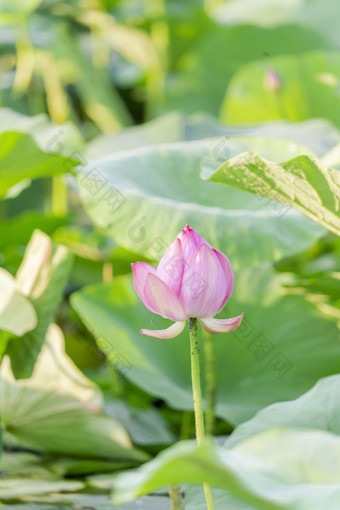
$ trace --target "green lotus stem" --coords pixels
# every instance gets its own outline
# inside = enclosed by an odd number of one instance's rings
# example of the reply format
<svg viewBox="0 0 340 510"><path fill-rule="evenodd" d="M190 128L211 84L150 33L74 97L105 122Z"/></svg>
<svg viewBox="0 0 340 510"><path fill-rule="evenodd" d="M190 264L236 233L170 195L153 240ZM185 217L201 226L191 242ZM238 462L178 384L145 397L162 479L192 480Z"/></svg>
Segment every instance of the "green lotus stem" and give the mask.
<svg viewBox="0 0 340 510"><path fill-rule="evenodd" d="M197 319L191 317L190 322L190 327L189 332L190 338L191 360L191 372L194 407L195 419L196 435L197 443L201 444L205 437L204 426L204 419L202 402L202 398L200 374L199 349L199 345L197 331Z"/></svg>
<svg viewBox="0 0 340 510"><path fill-rule="evenodd" d="M214 430L215 401L216 397L216 387L215 364L215 358L213 338L211 334L205 332L204 337L205 370L206 394L206 405L205 422L206 436L213 436Z"/></svg>
<svg viewBox="0 0 340 510"><path fill-rule="evenodd" d="M183 499L180 488L179 486L170 485L169 488L169 494L171 502L171 510L185 510L184 502Z"/></svg>
<svg viewBox="0 0 340 510"><path fill-rule="evenodd" d="M196 434L197 444L199 445L203 442L205 438L203 409L202 402L202 396L200 375L199 346L197 331L197 318L190 318L189 323L190 348L191 352L191 371L194 407ZM215 506L211 487L207 484L204 484L204 492L208 510L215 510Z"/></svg>

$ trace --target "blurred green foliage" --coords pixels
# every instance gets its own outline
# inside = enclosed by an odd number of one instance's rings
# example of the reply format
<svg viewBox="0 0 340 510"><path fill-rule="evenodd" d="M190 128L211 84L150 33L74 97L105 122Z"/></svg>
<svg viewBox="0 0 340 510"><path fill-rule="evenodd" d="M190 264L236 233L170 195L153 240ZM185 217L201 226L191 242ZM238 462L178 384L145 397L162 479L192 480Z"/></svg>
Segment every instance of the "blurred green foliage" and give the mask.
<svg viewBox="0 0 340 510"><path fill-rule="evenodd" d="M167 493L133 499L169 484L211 482L216 488L216 510L271 510L338 509L340 479L338 461L339 410L340 236L340 45L338 0L74 0L0 0L0 423L2 455L0 459L0 504L23 510L112 508L109 492L116 483L114 497L122 509L170 510ZM138 334L139 327L166 327L168 321L147 311L132 288L130 264L140 259L156 265L166 248L187 222L214 246L227 254L235 271L235 293L223 313L224 317L246 312L242 326L232 334L214 336L216 363L216 436L232 434L224 446L207 444L198 449L187 443L166 447L194 435L188 344L185 333L170 341L151 340ZM189 510L202 510L202 491L194 486L186 489L185 504ZM139 472L116 478L116 473L148 461L155 454L157 458Z"/></svg>

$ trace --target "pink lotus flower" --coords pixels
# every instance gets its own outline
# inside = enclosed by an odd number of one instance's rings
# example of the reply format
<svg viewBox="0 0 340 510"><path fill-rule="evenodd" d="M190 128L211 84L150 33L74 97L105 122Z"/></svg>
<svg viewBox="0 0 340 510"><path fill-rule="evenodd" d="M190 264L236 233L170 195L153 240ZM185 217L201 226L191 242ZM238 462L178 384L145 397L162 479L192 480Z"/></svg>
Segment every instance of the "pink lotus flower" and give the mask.
<svg viewBox="0 0 340 510"><path fill-rule="evenodd" d="M225 319L213 319L214 315L221 311L231 296L234 284L234 278L230 262L224 254L213 248L207 241L187 225L178 235L174 242L167 249L159 263L157 270L149 264L142 262L132 264L133 279L135 290L146 307L152 312L176 322L168 328L163 330L140 330L141 333L152 337L167 339L176 337L183 331L186 321L191 318L198 318L204 329L210 333L230 332L236 329L241 323L243 314L233 318Z"/></svg>

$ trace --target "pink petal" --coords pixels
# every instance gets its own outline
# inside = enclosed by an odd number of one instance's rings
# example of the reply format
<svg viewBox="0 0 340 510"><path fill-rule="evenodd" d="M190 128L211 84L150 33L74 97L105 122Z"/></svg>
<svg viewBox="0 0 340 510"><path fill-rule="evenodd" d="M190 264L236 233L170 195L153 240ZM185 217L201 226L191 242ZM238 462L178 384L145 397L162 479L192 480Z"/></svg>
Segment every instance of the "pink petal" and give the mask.
<svg viewBox="0 0 340 510"><path fill-rule="evenodd" d="M223 268L225 274L226 280L226 292L223 300L217 313L222 310L225 305L230 298L232 294L234 286L234 277L231 265L229 259L221 252L219 250L213 249L213 250L218 257Z"/></svg>
<svg viewBox="0 0 340 510"><path fill-rule="evenodd" d="M177 296L159 277L151 273L149 273L146 279L146 283L144 289L144 303L150 310L153 309L157 311L155 313L175 321L184 321L188 318Z"/></svg>
<svg viewBox="0 0 340 510"><path fill-rule="evenodd" d="M138 295L144 304L148 309L154 313L158 313L158 311L151 307L146 304L144 294L144 289L146 282L147 276L150 274L156 274L156 269L152 266L144 262L137 262L132 265L133 283L136 291Z"/></svg>
<svg viewBox="0 0 340 510"><path fill-rule="evenodd" d="M226 276L222 265L217 254L206 245L201 245L187 262L184 272L180 297L182 304L188 317L211 317L215 315L219 309L224 299L226 292Z"/></svg>
<svg viewBox="0 0 340 510"><path fill-rule="evenodd" d="M240 315L232 318L226 319L218 319L210 318L200 319L203 328L208 332L213 334L218 333L230 332L234 330L239 326L242 321L243 313Z"/></svg>
<svg viewBox="0 0 340 510"><path fill-rule="evenodd" d="M141 329L140 332L144 335L150 336L151 337L163 339L169 339L174 338L180 334L183 330L185 326L186 322L187 321L180 321L176 322L166 329L162 330L155 330Z"/></svg>
<svg viewBox="0 0 340 510"><path fill-rule="evenodd" d="M132 268L133 280L134 286L137 293L141 298L142 294L143 296L146 279L149 273L156 274L156 269L148 263L142 262L135 262L137 263L131 264Z"/></svg>
<svg viewBox="0 0 340 510"><path fill-rule="evenodd" d="M183 255L186 260L192 256L193 254L200 246L205 245L212 249L210 244L201 236L187 225L182 231L178 234L177 239L179 239L181 243Z"/></svg>
<svg viewBox="0 0 340 510"><path fill-rule="evenodd" d="M178 297L180 291L185 263L182 253L181 243L179 239L176 239L168 248L161 259L157 269L157 275L169 288L173 290Z"/></svg>

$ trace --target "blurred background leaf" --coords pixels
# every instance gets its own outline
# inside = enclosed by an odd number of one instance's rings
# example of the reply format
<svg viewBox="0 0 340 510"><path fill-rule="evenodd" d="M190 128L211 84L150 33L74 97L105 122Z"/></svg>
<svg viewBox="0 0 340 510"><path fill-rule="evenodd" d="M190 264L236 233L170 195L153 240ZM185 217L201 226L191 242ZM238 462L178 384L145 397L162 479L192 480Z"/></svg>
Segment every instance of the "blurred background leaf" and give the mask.
<svg viewBox="0 0 340 510"><path fill-rule="evenodd" d="M332 121L335 125L339 126L339 80L340 56L338 52L312 52L297 56L281 56L251 63L243 67L236 73L231 81L221 108L221 122L240 123L247 123L278 119L288 119L295 122L311 118L323 117ZM270 80L270 73L274 77Z"/></svg>
<svg viewBox="0 0 340 510"><path fill-rule="evenodd" d="M16 275L16 286L23 296L29 297L33 304L37 313L37 322L34 329L18 338L11 339L7 346L6 352L10 357L14 374L18 378L30 377L32 373L36 360L42 346L49 325L53 320L71 269L72 258L65 247L54 244L47 235L39 231L35 231L29 243L22 263Z"/></svg>
<svg viewBox="0 0 340 510"><path fill-rule="evenodd" d="M279 140L269 142L262 138L234 136L231 140L209 140L196 142L164 145L158 148L151 147L96 160L92 170L86 174L82 172L78 175L79 192L85 207L94 222L123 247L152 259L159 259L168 245L187 223L201 232L217 248L227 253L235 268L250 266L277 259L305 249L324 234L324 230L303 217L292 209L274 201L264 201L254 195L229 188L224 189L213 183L204 183L199 176L199 168L202 158L207 166L218 167L221 161L250 147L258 149L263 156L276 158L293 153L297 155L310 152L306 148ZM164 224L168 227L164 233Z"/></svg>
<svg viewBox="0 0 340 510"><path fill-rule="evenodd" d="M74 365L64 352L64 340L61 332L55 325L49 328L46 344L40 354L31 379L20 381L15 381L8 356L3 360L0 371L0 413L2 426L5 431L4 442L10 445L19 445L58 454L96 459L108 459L131 463L140 462L148 458L145 454L133 449L128 436L123 427L118 422L102 412L101 408L102 402L100 394L96 388Z"/></svg>

